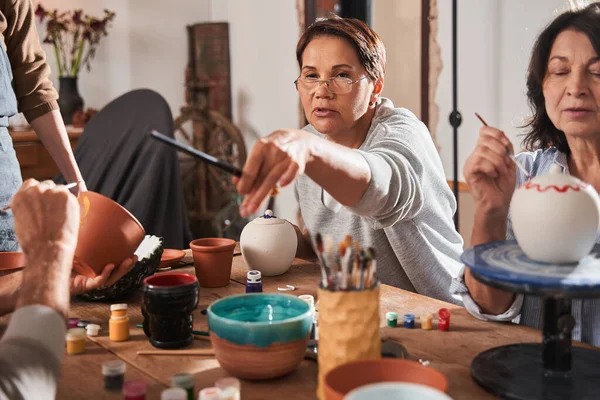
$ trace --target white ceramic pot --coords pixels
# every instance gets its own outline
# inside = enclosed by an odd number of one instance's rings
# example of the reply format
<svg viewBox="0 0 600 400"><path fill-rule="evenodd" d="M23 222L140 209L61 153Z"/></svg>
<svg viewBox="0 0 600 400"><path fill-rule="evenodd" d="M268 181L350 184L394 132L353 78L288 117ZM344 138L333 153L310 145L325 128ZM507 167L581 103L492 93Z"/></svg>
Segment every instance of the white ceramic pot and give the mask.
<svg viewBox="0 0 600 400"><path fill-rule="evenodd" d="M263 216L256 218L245 226L241 234L240 241L240 245L243 258L246 264L251 269L259 270L263 276L274 276L283 274L290 268L295 258L297 247L297 238L295 229L287 220L278 218L273 216L271 210L267 210Z"/></svg>
<svg viewBox="0 0 600 400"><path fill-rule="evenodd" d="M562 173L562 167L556 164L551 167L548 174L536 177L520 186L514 194L511 203L511 211L512 227L519 245L528 257L534 260L551 263L572 263L589 254L594 244L599 225L600 209L598 195L593 187L570 175Z"/></svg>

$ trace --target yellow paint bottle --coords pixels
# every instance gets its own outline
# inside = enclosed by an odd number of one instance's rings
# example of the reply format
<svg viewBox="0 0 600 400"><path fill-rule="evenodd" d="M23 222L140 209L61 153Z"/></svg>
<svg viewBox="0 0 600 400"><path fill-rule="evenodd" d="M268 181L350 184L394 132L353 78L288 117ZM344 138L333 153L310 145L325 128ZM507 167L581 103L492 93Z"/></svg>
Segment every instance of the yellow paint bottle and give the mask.
<svg viewBox="0 0 600 400"><path fill-rule="evenodd" d="M421 324L421 328L424 330L430 330L432 329L433 321L433 315L431 314L425 314L420 317Z"/></svg>
<svg viewBox="0 0 600 400"><path fill-rule="evenodd" d="M125 341L129 339L129 318L127 314L127 304L114 304L110 306L111 312L111 316L109 322L109 337L111 341Z"/></svg>
<svg viewBox="0 0 600 400"><path fill-rule="evenodd" d="M66 346L67 354L71 355L84 353L85 349L85 343L86 333L85 329L81 328L72 328L67 331L66 338Z"/></svg>

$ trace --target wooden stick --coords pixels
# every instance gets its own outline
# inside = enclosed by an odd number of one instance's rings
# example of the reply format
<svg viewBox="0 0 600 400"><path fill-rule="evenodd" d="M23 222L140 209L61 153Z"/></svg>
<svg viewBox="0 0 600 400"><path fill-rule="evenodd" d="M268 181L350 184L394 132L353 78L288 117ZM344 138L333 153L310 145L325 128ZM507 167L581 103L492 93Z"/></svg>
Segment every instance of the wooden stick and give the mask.
<svg viewBox="0 0 600 400"><path fill-rule="evenodd" d="M147 350L137 351L137 355L188 355L211 356L215 356L215 351L211 347L207 349L198 349L176 350Z"/></svg>

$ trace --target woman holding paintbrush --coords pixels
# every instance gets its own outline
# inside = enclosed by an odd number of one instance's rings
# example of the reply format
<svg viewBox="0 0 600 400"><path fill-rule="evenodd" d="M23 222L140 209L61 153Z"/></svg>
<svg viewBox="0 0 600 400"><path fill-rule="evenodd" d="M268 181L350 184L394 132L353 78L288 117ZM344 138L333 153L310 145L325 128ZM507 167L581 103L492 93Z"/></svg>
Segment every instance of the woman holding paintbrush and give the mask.
<svg viewBox="0 0 600 400"><path fill-rule="evenodd" d="M394 107L391 101L381 96L384 84L385 48L377 34L361 21L333 16L318 21L309 27L298 42L296 53L301 72L295 82L309 125L302 130L286 129L277 131L262 139L252 148L237 185L238 192L246 195L239 212L244 216L254 213L276 185L285 186L293 182L301 213L310 236L299 234L299 249L318 249L322 260L328 267L337 268L337 256L357 251L351 243L356 243L376 254L378 278L381 282L443 300L458 302L449 292L451 279L460 269L458 258L462 250L462 239L454 228L452 217L456 208L455 200L448 186L439 156L426 126L408 110ZM317 232L322 234L324 243L314 244ZM365 261L365 269L374 268L373 264Z"/></svg>
<svg viewBox="0 0 600 400"><path fill-rule="evenodd" d="M569 11L559 16L540 34L533 48L527 79L527 95L534 114L527 125L529 131L524 141L528 151L518 154L515 163L511 160L512 145L503 132L484 123L477 145L464 167L464 174L476 202L476 211L471 244L475 245L496 240L514 239L510 219L509 206L514 189L533 176L546 174L553 164L558 164L564 171L592 185L600 193L600 3L594 3L579 11ZM542 304L539 298L511 294L489 287L474 279L468 269L453 283L453 292L462 294L466 308L479 319L510 321L520 316L520 323L540 329L542 321ZM585 300L573 299L572 312L576 322L573 339L600 346L600 299ZM552 218L552 214L541 217Z"/></svg>

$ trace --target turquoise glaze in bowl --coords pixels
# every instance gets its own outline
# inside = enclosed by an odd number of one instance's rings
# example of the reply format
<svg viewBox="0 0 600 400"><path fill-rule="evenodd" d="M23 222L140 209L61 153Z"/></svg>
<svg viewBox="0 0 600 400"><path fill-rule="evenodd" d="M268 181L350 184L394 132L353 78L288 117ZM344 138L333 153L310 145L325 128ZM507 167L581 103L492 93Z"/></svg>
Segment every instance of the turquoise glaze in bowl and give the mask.
<svg viewBox="0 0 600 400"><path fill-rule="evenodd" d="M258 380L275 378L291 372L302 362L308 341L313 319L312 311L307 303L294 296L274 293L256 293L232 296L216 301L209 306L207 313L211 339L217 360L226 371L237 378Z"/></svg>

